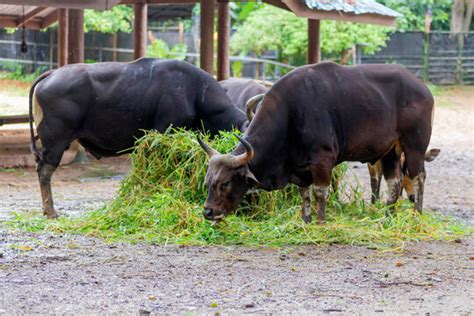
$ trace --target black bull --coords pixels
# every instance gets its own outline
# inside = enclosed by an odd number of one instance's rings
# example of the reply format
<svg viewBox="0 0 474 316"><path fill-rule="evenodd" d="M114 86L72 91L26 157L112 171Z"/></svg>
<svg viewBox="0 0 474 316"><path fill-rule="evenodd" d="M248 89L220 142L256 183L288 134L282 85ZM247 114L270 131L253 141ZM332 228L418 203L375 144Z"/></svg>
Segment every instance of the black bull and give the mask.
<svg viewBox="0 0 474 316"><path fill-rule="evenodd" d="M57 216L53 206L51 187L51 176L59 164L63 154L73 140L78 139L81 144L96 157L120 155L133 147L135 140L143 134L143 130L153 130L164 131L170 126L197 129L202 128L214 134L221 130L229 130L233 128L246 129L248 122L244 112L236 108L229 99L225 92L210 75L186 62L151 59L144 58L130 63L103 63L91 65L80 64L70 65L44 74L37 79L30 90L30 122L33 151L38 160L37 170L39 177L44 214L51 218ZM33 115L42 148L40 153L36 148L32 125Z"/></svg>
<svg viewBox="0 0 474 316"><path fill-rule="evenodd" d="M400 154L405 153L407 175L414 184L416 193L415 210L422 211L425 175L424 158L430 140L434 107L433 97L425 85L404 68L396 65L367 65L352 67L339 66L332 63L323 63L298 68L281 79L266 94L240 145L230 154L220 154L201 142L203 147L211 157L206 178L209 194L205 205L204 216L209 219L219 219L236 209L247 189L254 184L266 190L281 189L289 183L299 185L303 198L302 217L307 222L311 221L311 208L308 197L308 186L313 184L318 207L318 221L324 222L327 190L331 179L331 170L336 164L346 161L375 162L382 158L386 178L398 183L390 193L392 202L398 198L400 182Z"/></svg>

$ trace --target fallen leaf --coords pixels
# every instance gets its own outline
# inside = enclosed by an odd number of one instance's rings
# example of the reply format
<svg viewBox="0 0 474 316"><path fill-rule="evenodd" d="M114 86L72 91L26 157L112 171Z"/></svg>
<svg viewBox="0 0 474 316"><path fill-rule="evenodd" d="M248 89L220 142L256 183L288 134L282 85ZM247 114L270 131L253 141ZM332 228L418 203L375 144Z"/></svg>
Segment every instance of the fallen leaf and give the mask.
<svg viewBox="0 0 474 316"><path fill-rule="evenodd" d="M400 262L396 262L395 266L397 267L401 267L404 266L404 263Z"/></svg>
<svg viewBox="0 0 474 316"><path fill-rule="evenodd" d="M157 299L155 296L151 295L147 298L151 301L156 301Z"/></svg>
<svg viewBox="0 0 474 316"><path fill-rule="evenodd" d="M213 301L210 305L210 307L215 308L219 307L218 306L218 303L214 302Z"/></svg>
<svg viewBox="0 0 474 316"><path fill-rule="evenodd" d="M16 248L22 251L29 251L33 250L33 247L24 245L19 245L21 246L16 246Z"/></svg>

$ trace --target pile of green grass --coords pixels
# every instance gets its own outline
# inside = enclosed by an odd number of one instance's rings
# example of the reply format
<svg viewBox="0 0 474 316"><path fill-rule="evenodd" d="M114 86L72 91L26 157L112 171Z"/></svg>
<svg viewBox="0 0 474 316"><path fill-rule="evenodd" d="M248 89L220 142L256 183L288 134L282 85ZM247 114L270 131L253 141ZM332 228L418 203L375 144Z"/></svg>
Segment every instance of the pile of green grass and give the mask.
<svg viewBox="0 0 474 316"><path fill-rule="evenodd" d="M120 240L135 241L141 240L156 243L265 245L286 245L324 243L365 244L379 247L403 245L406 241L451 239L467 233L467 228L444 216L427 210L422 216L414 212L411 204L405 201L398 202L392 214L382 203L372 205L366 202L357 188L348 188L342 179L340 183L340 194L332 193L329 198L326 225L304 224L300 218L300 198L296 186L289 186L285 189L271 192L262 192L251 198L251 205L244 201L236 214L231 215L217 225L202 217L202 207L208 194L204 182L208 158L198 144L194 133L186 131L172 131L162 134L151 131L138 141L138 145L132 156L132 171L122 184L116 199L107 206L78 218L63 217L56 221L50 221L38 216L17 215L9 224L15 227L32 231L52 231L64 233L77 233L100 237L112 241ZM223 133L214 140L205 138L212 147L223 153L231 151L238 142L231 133ZM337 171L341 178L347 167L343 164Z"/></svg>

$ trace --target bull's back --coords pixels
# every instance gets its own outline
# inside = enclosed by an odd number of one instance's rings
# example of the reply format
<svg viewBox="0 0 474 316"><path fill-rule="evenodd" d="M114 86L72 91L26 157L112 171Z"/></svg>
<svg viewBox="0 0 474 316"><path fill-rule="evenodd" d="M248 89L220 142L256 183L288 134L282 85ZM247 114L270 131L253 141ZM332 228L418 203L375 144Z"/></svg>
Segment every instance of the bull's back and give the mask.
<svg viewBox="0 0 474 316"><path fill-rule="evenodd" d="M347 67L329 63L323 63L298 69L298 73L292 73L289 81L277 89L287 89L289 98L286 103L290 104L294 120L294 125L300 132L300 137L305 138L306 148L313 152L323 148L333 148L337 153L337 161L373 161L383 155L397 142L404 130L408 128L400 123L404 119L412 124L426 119L426 112L430 112L430 106L423 103L430 103L430 95L425 86L400 66L394 65L368 65L352 67Z"/></svg>

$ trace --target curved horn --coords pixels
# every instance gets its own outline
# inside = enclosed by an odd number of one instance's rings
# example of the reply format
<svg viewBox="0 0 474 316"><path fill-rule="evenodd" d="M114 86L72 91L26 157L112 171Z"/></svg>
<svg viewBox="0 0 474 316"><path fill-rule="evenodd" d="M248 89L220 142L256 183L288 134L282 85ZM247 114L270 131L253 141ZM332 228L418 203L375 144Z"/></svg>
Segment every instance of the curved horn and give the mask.
<svg viewBox="0 0 474 316"><path fill-rule="evenodd" d="M216 154L220 154L217 151L212 148L206 143L198 136L197 137L198 142L203 149L208 155L210 157L211 157Z"/></svg>
<svg viewBox="0 0 474 316"><path fill-rule="evenodd" d="M266 95L264 94L260 94L251 98L246 102L245 107L248 120L250 121L253 119L254 115L253 111L256 109L259 103L263 98Z"/></svg>
<svg viewBox="0 0 474 316"><path fill-rule="evenodd" d="M246 151L242 154L235 156L228 155L224 156L225 162L229 167L233 168L237 168L249 162L254 156L254 152L253 148L250 143L249 143L244 139L235 133L234 136L238 138L239 140L243 145Z"/></svg>

